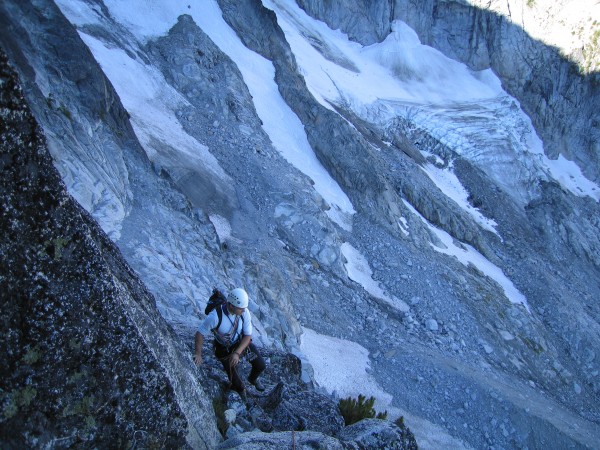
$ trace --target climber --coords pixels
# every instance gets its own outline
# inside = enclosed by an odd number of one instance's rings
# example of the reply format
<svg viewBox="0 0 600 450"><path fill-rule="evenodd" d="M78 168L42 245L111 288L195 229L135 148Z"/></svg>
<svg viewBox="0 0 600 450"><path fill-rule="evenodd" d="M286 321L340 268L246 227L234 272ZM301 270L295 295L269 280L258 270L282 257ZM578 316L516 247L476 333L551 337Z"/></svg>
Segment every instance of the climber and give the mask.
<svg viewBox="0 0 600 450"><path fill-rule="evenodd" d="M226 299L218 290L213 291L212 300L221 296L222 301L215 300L215 303L195 334L195 353L194 360L197 366L203 363L202 348L205 336L209 336L212 331L214 335L214 352L217 359L221 362L234 390L241 394L245 392L245 386L238 373L237 367L246 349L250 352L248 356L252 367L248 380L258 391L264 391L264 387L258 379L259 375L265 370L265 362L256 347L252 342L252 334L253 328L250 314L247 309L249 300L248 295L244 289L238 288L232 290Z"/></svg>

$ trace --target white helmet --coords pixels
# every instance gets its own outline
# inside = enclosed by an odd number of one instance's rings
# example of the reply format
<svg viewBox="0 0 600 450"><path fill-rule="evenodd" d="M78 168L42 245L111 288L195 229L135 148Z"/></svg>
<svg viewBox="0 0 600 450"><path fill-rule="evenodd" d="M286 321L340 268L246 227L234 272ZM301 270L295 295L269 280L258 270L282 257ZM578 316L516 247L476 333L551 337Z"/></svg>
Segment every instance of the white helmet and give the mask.
<svg viewBox="0 0 600 450"><path fill-rule="evenodd" d="M247 308L248 306L249 300L247 292L241 288L237 288L230 292L227 301L237 308Z"/></svg>

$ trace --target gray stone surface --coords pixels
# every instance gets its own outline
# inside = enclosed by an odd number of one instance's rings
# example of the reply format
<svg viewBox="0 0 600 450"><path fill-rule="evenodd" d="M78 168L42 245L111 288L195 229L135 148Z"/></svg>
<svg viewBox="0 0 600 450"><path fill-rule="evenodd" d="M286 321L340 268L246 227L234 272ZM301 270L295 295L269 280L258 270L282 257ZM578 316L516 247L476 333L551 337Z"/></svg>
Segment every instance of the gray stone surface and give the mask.
<svg viewBox="0 0 600 450"><path fill-rule="evenodd" d="M342 2L330 0L321 1L297 0L298 5L313 17L317 17L324 21L333 29L340 29L347 33L351 39L367 45L382 41L390 31L390 19L392 19L394 4L393 0L374 1L362 0L351 2Z"/></svg>
<svg viewBox="0 0 600 450"><path fill-rule="evenodd" d="M223 450L231 450L235 449L244 450L278 450L284 448L293 448L305 450L313 449L326 450L343 450L344 448L338 439L316 432L284 432L266 433L258 431L246 433L230 439L219 445L218 449Z"/></svg>
<svg viewBox="0 0 600 450"><path fill-rule="evenodd" d="M3 448L109 447L148 446L214 448L219 439L209 399L200 386L189 378L193 369L173 337L169 327L155 308L152 296L124 260L119 251L88 213L68 195L48 153L43 135L24 101L21 90L4 54L0 52L0 107L2 111L0 156L2 198L0 283L2 315L2 339L0 440Z"/></svg>
<svg viewBox="0 0 600 450"><path fill-rule="evenodd" d="M576 161L588 178L596 181L600 180L600 114L596 105L600 102L599 77L597 73L582 75L576 64L564 58L557 49L546 45L530 37L520 27L509 22L498 14L472 6L466 2L437 0L383 0L360 5L353 1L327 2L302 0L298 3L311 15L347 33L352 39L365 45L382 41L390 31L391 20L402 20L416 31L422 43L438 49L448 56L463 62L475 70L492 68L501 80L506 90L516 97L532 120L545 145L545 151L553 160L561 153L568 159ZM358 8L362 8L366 13L359 20ZM521 3L515 3L514 8L524 7ZM380 20L369 20L376 16Z"/></svg>
<svg viewBox="0 0 600 450"><path fill-rule="evenodd" d="M365 450L370 449L387 449L391 450L408 448L412 450L417 450L417 444L405 427L397 425L389 421L374 419L365 419L348 426L340 433L340 438L347 443L347 449Z"/></svg>

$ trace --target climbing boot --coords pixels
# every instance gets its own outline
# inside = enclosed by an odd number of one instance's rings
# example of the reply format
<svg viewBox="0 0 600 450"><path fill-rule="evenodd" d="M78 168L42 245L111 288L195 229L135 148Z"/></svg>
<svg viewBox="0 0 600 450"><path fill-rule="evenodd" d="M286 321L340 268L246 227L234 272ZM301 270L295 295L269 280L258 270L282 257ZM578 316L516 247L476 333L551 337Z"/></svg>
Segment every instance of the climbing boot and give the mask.
<svg viewBox="0 0 600 450"><path fill-rule="evenodd" d="M263 384L257 379L255 380L248 380L256 389L257 391L262 392L266 389L265 388Z"/></svg>

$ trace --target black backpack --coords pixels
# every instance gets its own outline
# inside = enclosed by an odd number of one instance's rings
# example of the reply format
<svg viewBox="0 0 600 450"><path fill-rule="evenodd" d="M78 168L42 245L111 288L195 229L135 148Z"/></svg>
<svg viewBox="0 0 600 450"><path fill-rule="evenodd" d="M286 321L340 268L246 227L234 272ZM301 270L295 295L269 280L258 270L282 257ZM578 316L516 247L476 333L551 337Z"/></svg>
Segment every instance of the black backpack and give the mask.
<svg viewBox="0 0 600 450"><path fill-rule="evenodd" d="M213 327L213 332L217 330L220 326L222 321L223 309L227 303L227 299L223 293L217 288L214 288L205 308L205 315L208 315L212 310L216 309L218 317L218 323L214 329ZM241 318L243 323L244 318L242 314Z"/></svg>

